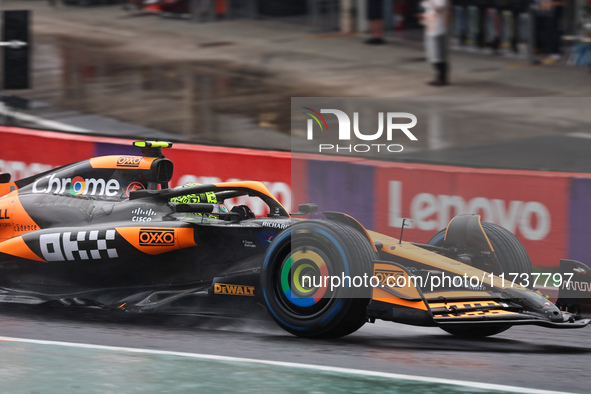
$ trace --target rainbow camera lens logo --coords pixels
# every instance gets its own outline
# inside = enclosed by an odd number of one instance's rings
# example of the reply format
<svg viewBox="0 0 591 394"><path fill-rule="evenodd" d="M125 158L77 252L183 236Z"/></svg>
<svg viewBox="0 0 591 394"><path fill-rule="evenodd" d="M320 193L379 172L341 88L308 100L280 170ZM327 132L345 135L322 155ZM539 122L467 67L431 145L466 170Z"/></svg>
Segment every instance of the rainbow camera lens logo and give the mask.
<svg viewBox="0 0 591 394"><path fill-rule="evenodd" d="M301 250L294 253L285 261L281 271L281 288L286 298L293 304L300 307L309 307L315 305L323 298L327 291L326 280L322 284L322 279L328 277L328 268L323 257L311 250ZM313 278L320 281L320 286L315 286Z"/></svg>
<svg viewBox="0 0 591 394"><path fill-rule="evenodd" d="M82 177L78 176L72 179L70 187L70 195L79 195L83 193L86 189L86 182Z"/></svg>

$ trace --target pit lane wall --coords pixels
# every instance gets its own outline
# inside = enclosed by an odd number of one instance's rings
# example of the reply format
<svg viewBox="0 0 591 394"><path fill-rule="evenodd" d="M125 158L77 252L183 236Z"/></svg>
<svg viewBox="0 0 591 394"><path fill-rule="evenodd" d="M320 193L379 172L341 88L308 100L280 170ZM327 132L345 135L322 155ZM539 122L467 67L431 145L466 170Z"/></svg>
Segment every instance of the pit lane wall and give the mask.
<svg viewBox="0 0 591 394"><path fill-rule="evenodd" d="M591 174L482 169L373 161L368 160L314 155L293 155L289 153L181 144L176 144L164 153L175 163L175 173L170 186L175 186L189 182L207 183L242 180L259 180L264 182L272 193L291 211L296 210L299 203L316 202L320 209L347 212L367 227L396 237L400 236L402 217L413 221L404 231L404 239L425 243L455 215L462 213L480 213L485 221L496 223L515 233L525 246L536 267L558 267L559 258L570 258L591 263L591 198ZM96 156L112 154L138 154L138 149L131 146L131 140L126 140L5 127L0 127L2 150L0 157L0 172L9 172L16 180L62 165ZM263 205L249 204L257 215L264 215Z"/></svg>

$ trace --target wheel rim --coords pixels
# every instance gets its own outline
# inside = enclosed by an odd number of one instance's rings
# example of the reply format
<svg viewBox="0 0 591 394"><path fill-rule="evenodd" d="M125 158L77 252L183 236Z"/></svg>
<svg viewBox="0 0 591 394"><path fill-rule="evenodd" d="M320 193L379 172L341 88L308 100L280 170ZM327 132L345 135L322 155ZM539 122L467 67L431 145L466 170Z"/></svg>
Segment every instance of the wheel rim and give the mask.
<svg viewBox="0 0 591 394"><path fill-rule="evenodd" d="M331 261L323 251L314 247L294 249L283 261L276 274L278 277L276 282L278 286L277 290L278 298L282 305L293 314L310 317L323 311L332 301L332 292L328 290L328 282L322 278L328 278L333 269Z"/></svg>

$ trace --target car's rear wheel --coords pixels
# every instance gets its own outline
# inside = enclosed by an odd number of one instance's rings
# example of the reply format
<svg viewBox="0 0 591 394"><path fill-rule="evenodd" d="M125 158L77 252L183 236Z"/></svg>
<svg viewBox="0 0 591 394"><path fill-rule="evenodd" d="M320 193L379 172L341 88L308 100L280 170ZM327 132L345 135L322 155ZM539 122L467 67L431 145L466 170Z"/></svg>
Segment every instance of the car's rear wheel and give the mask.
<svg viewBox="0 0 591 394"><path fill-rule="evenodd" d="M266 306L273 319L283 328L289 332L302 337L338 337L350 334L360 328L366 321L366 307L371 297L371 289L370 285L357 287L354 277L363 278L364 274L371 278L371 262L377 255L369 240L356 230L343 224L325 220L308 220L295 224L278 235L267 252L261 275L261 284ZM344 286L337 286L337 278L346 283L349 276L351 282Z"/></svg>
<svg viewBox="0 0 591 394"><path fill-rule="evenodd" d="M496 275L503 273L511 276L524 274L531 277L532 265L527 252L521 242L508 230L498 225L492 223L482 222L482 227L489 239L496 254L498 264L492 266L480 263L477 259L472 265L485 271L494 273ZM441 328L445 331L456 336L470 338L484 337L498 334L510 328L512 325L502 324L497 325L483 326L460 325ZM444 240L446 230L444 229L434 235L428 242L428 244L439 246L454 246L446 244Z"/></svg>
<svg viewBox="0 0 591 394"><path fill-rule="evenodd" d="M497 257L498 265L492 267L487 265L481 264L477 260L470 264L475 267L497 275L503 273L508 274L510 273L531 275L532 269L531 261L525 248L515 235L508 230L494 223L482 222L482 226L492 245ZM454 246L445 243L444 239L446 229L442 229L433 236L428 242L428 244L438 246Z"/></svg>

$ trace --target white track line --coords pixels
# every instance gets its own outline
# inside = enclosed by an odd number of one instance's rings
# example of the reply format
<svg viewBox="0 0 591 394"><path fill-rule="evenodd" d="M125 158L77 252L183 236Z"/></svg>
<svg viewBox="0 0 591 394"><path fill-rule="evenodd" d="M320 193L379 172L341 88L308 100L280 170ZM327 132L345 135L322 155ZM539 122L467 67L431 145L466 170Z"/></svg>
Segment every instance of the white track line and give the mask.
<svg viewBox="0 0 591 394"><path fill-rule="evenodd" d="M586 132L575 132L567 134L566 135L566 136L571 137L589 139L591 139L591 134Z"/></svg>
<svg viewBox="0 0 591 394"><path fill-rule="evenodd" d="M516 387L512 386L437 378L364 370L287 362L214 355L170 351L122 347L53 341L8 337L0 336L0 342L9 342L61 346L75 348L92 349L119 352L123 352L143 354L174 356L204 360L209 360L227 362L234 362L302 369L317 371L365 376L401 380L408 380L419 382L441 384L446 384L488 390L506 391L518 393L545 394L557 394L562 392Z"/></svg>

